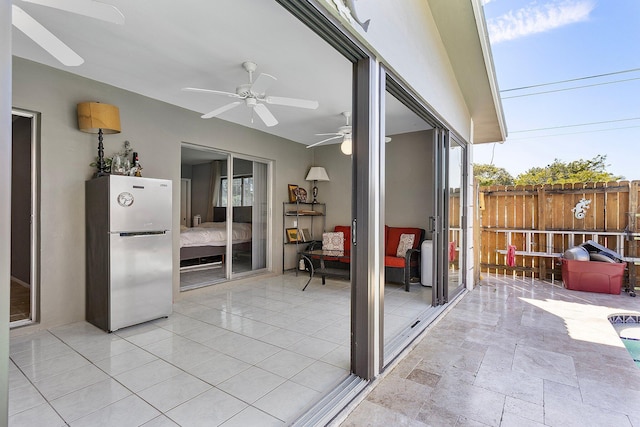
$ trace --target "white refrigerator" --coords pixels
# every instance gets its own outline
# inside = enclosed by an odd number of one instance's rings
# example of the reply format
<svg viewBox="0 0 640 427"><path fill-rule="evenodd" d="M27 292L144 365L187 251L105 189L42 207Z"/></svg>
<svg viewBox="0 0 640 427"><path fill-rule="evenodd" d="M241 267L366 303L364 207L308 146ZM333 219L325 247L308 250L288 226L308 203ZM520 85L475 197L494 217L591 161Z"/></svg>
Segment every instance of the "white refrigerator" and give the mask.
<svg viewBox="0 0 640 427"><path fill-rule="evenodd" d="M172 239L171 232L172 210L172 183L168 180L112 175L87 180L85 189L86 206L86 320L108 332L170 315L172 311Z"/></svg>

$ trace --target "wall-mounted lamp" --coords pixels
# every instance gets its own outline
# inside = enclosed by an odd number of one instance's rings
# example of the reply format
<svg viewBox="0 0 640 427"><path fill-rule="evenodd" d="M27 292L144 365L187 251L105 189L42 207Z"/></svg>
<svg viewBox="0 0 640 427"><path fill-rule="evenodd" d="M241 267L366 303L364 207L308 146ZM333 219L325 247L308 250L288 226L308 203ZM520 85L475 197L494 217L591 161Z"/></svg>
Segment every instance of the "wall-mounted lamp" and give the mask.
<svg viewBox="0 0 640 427"><path fill-rule="evenodd" d="M121 132L121 127L118 107L112 105L95 102L85 102L77 104L78 127L80 131L93 134L98 134L98 159L97 164L98 170L96 177L107 175L106 166L104 159L103 134L113 134Z"/></svg>
<svg viewBox="0 0 640 427"><path fill-rule="evenodd" d="M318 203L317 199L318 189L316 185L317 181L330 181L330 180L324 167L311 167L306 177L306 181L313 181L313 199L312 203Z"/></svg>

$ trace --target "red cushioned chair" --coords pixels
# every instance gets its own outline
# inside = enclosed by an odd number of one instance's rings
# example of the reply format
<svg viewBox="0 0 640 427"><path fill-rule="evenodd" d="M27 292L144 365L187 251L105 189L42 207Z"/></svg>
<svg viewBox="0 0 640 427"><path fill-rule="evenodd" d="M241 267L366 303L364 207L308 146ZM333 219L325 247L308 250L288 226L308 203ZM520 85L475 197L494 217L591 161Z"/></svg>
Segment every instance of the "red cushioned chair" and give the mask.
<svg viewBox="0 0 640 427"><path fill-rule="evenodd" d="M419 277L420 249L421 244L425 237L425 230L413 227L393 227L385 226L385 256L384 260L386 281L396 283L400 283L405 285L405 290L409 292L410 284L411 277ZM413 246L401 257L397 257L397 251L400 240L402 234L410 234L414 235ZM333 232L342 232L344 235L344 249L345 255L350 255L351 230L351 226L335 226ZM348 264L350 261L342 259L339 262ZM339 261L325 258L325 261Z"/></svg>
<svg viewBox="0 0 640 427"><path fill-rule="evenodd" d="M410 279L413 277L419 277L420 252L420 248L425 236L425 229L410 227L391 227L385 226L385 273L386 281L391 282L404 284L407 292L410 290ZM397 257L397 251L400 240L401 234L412 234L414 237L412 247L406 251L403 257Z"/></svg>

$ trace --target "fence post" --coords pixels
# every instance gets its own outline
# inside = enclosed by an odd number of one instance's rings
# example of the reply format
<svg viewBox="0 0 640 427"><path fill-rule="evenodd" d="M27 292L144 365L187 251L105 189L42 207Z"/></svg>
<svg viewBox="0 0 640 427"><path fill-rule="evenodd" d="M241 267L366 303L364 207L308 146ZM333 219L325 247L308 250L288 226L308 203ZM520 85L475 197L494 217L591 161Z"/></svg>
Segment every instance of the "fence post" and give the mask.
<svg viewBox="0 0 640 427"><path fill-rule="evenodd" d="M544 185L538 185L537 188L537 204L538 218L537 229L542 231L546 229L546 193ZM545 281L547 272L546 271L546 260L538 258L539 268L539 278ZM541 233L538 237L538 248L546 248L547 244L546 240L547 236Z"/></svg>
<svg viewBox="0 0 640 427"><path fill-rule="evenodd" d="M640 181L631 181L629 184L629 217L628 228L629 232L635 233L637 230L638 204L638 194ZM634 261L629 264L629 287L631 292L635 292L636 280L636 266ZM637 257L637 241L632 237L629 247L629 256L633 258Z"/></svg>
<svg viewBox="0 0 640 427"><path fill-rule="evenodd" d="M481 234L482 221L481 216L481 209L485 208L480 203L480 190L479 182L476 178L474 181L474 194L475 198L474 202L474 214L473 235L474 243L473 241L474 253L474 286L479 284L481 277L481 257L482 251L481 247L482 243Z"/></svg>

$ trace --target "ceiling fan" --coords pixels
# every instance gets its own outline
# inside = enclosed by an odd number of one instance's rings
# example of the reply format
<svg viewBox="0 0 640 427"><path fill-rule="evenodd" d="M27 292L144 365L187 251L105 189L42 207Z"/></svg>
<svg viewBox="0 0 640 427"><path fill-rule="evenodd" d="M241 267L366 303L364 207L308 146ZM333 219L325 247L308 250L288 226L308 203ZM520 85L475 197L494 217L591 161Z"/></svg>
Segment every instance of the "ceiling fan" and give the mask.
<svg viewBox="0 0 640 427"><path fill-rule="evenodd" d="M335 141L335 143L341 142L341 151L347 155L352 155L352 127L350 123L351 116L351 112L344 112L341 114L345 117L346 123L344 126L339 127L337 132L331 133L316 134L316 136L328 136L330 137L320 141L309 145L305 148L310 148L342 138L342 141ZM387 143L391 141L391 137L385 137L385 142Z"/></svg>
<svg viewBox="0 0 640 427"><path fill-rule="evenodd" d="M252 109L265 124L266 126L270 127L279 123L265 104L279 105L309 109L317 109L319 105L317 101L273 96L267 96L265 92L271 85L277 79L269 74L261 73L253 82L253 74L257 68L256 64L250 61L242 62L242 67L249 73L249 83L240 85L236 89L235 93L208 89L204 89L188 87L181 89L185 91L216 94L238 99L238 100L225 105L203 115L201 117L205 119L212 118L232 109L243 103L248 107Z"/></svg>
<svg viewBox="0 0 640 427"><path fill-rule="evenodd" d="M64 65L69 66L79 66L85 61L80 56L17 5L12 4L12 24ZM65 11L121 25L124 24L124 16L115 6L91 0L22 0L22 1Z"/></svg>

